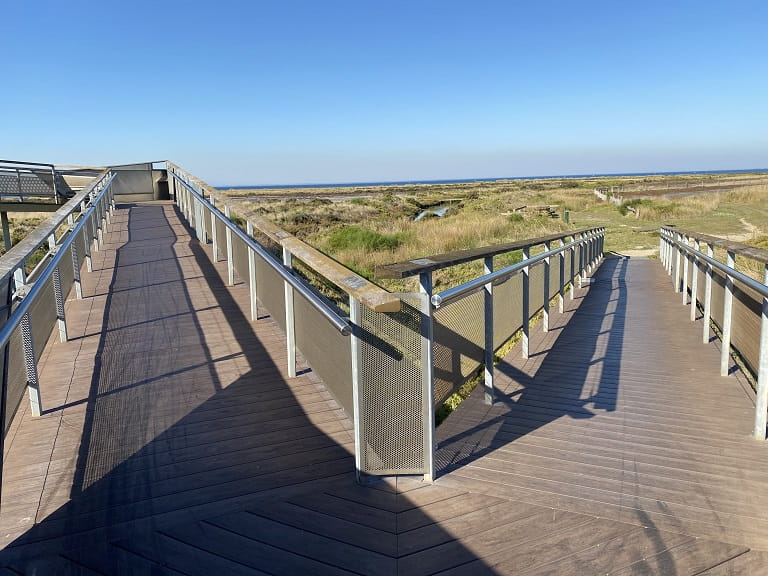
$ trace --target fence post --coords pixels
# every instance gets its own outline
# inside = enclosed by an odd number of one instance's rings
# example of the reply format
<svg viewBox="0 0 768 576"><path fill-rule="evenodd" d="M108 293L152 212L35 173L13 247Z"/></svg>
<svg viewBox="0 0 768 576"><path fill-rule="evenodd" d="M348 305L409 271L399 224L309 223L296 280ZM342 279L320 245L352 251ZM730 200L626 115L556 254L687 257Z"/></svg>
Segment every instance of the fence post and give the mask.
<svg viewBox="0 0 768 576"><path fill-rule="evenodd" d="M709 343L710 335L709 337L711 314L711 298L712 294L713 266L709 263L707 263L705 274L705 293L704 300L703 323L703 343ZM714 257L714 248L712 243L707 243L707 254L710 258Z"/></svg>
<svg viewBox="0 0 768 576"><path fill-rule="evenodd" d="M288 360L288 369L289 377L292 378L296 376L296 355L295 332L294 293L293 287L286 281L284 282L286 335ZM292 255L286 247L283 247L283 263L289 272L293 272L292 263Z"/></svg>
<svg viewBox="0 0 768 576"><path fill-rule="evenodd" d="M576 274L575 269L576 261L575 257L576 249L575 243L570 249L570 300L575 300L575 284ZM576 242L576 235L571 235L572 242Z"/></svg>
<svg viewBox="0 0 768 576"><path fill-rule="evenodd" d="M255 252L249 247L247 247L248 253L249 277L250 310L252 322L258 319L258 304L257 297ZM248 220L247 225L247 234L252 238L254 229L252 223Z"/></svg>
<svg viewBox="0 0 768 576"><path fill-rule="evenodd" d="M494 317L493 286L492 281L484 285L484 327L485 335L484 344L485 363L484 378L484 387L485 403L491 406L494 402L494 350L495 346L494 335ZM489 256L484 259L484 276L493 272L493 257Z"/></svg>
<svg viewBox="0 0 768 576"><path fill-rule="evenodd" d="M52 277L57 321L59 331L60 341L64 342L68 341L65 315L64 304L62 289L60 272L60 268L58 265L53 271ZM56 254L58 248L56 244L55 234L52 233L48 239L49 249L52 256Z"/></svg>
<svg viewBox="0 0 768 576"><path fill-rule="evenodd" d="M674 278L674 288L676 293L680 291L681 271L681 258L682 250L679 245L682 241L682 235L678 233L676 235L676 240L677 244L675 245L676 251L675 263Z"/></svg>
<svg viewBox="0 0 768 576"><path fill-rule="evenodd" d="M544 269L543 277L544 289L542 329L545 333L549 331L549 315L550 293L550 257L545 258L543 263ZM545 247L545 251L549 251L551 248L551 241L546 241L544 245Z"/></svg>
<svg viewBox="0 0 768 576"><path fill-rule="evenodd" d="M734 281L731 275L726 273L726 284L724 298L723 325L722 330L722 343L720 369L721 376L727 376L729 369L730 351L731 333ZM727 266L730 268L735 268L735 253L729 250L727 253Z"/></svg>
<svg viewBox="0 0 768 576"><path fill-rule="evenodd" d="M698 285L699 261L698 254L693 253L691 289L691 299L690 320L695 321L696 317L698 298ZM700 243L698 239L694 239L694 248L696 252L700 251Z"/></svg>
<svg viewBox="0 0 768 576"><path fill-rule="evenodd" d="M530 308L529 301L530 296L529 289L529 266L525 266L522 271L522 356L524 358L529 358L530 315L529 308ZM530 247L527 246L522 249L523 260L528 260L530 256Z"/></svg>
<svg viewBox="0 0 768 576"><path fill-rule="evenodd" d="M210 211L211 217L211 229L212 247L213 261L214 263L218 262L218 242L216 221L216 217L213 210ZM211 205L215 207L215 198L211 193L209 200Z"/></svg>
<svg viewBox="0 0 768 576"><path fill-rule="evenodd" d="M559 288L559 295L558 308L561 315L564 311L564 297L565 275L565 249L559 253L559 275L560 279ZM565 242L562 237L559 242L561 247L565 246Z"/></svg>
<svg viewBox="0 0 768 576"><path fill-rule="evenodd" d="M354 409L353 424L355 451L355 466L356 482L361 483L363 470L362 459L363 442L362 439L362 415L361 402L359 390L359 375L361 359L359 339L361 319L361 304L354 297L349 295L350 319L352 326L352 332L350 337L353 403Z"/></svg>
<svg viewBox="0 0 768 576"><path fill-rule="evenodd" d="M766 422L768 418L768 298L763 297L762 302L758 376L757 381L755 414L753 435L756 440L766 440ZM768 285L768 264L764 264L764 277L763 284Z"/></svg>
<svg viewBox="0 0 768 576"><path fill-rule="evenodd" d="M683 305L686 305L688 300L688 283L689 265L690 255L686 250L683 255L684 260L683 265L682 290L682 299ZM690 244L690 238L685 235L684 242L686 249Z"/></svg>
<svg viewBox="0 0 768 576"><path fill-rule="evenodd" d="M27 385L30 402L30 408L33 416L41 416L41 403L39 383L34 347L33 337L30 322L30 316L27 312L22 318L20 325L21 329L23 352L27 381Z"/></svg>
<svg viewBox="0 0 768 576"><path fill-rule="evenodd" d="M228 286L234 286L234 267L232 247L232 231L227 225L225 234L226 238L226 252L228 275ZM229 221L231 212L230 207L227 203L225 206L225 215Z"/></svg>
<svg viewBox="0 0 768 576"><path fill-rule="evenodd" d="M422 369L423 384L425 391L425 408L427 413L424 417L426 421L424 428L425 432L424 445L426 454L425 471L423 478L425 482L432 482L435 478L434 445L434 429L435 425L434 416L434 334L434 324L433 307L431 301L433 291L432 272L424 272L419 274L419 292L425 295L422 325Z"/></svg>

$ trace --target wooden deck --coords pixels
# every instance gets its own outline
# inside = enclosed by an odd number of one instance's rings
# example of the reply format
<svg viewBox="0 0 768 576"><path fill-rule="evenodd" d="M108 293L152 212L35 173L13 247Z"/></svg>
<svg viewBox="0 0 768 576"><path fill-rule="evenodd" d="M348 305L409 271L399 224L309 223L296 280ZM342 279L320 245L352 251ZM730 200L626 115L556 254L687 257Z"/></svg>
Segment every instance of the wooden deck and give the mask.
<svg viewBox="0 0 768 576"><path fill-rule="evenodd" d="M768 570L768 448L749 439L752 400L739 374L720 379L716 344L700 344L700 325L692 325L657 261L607 259L591 288L580 290L548 334L533 333L531 359L523 362L515 349L500 366L501 402L490 408L475 394L438 430L441 473L434 485L405 477L359 486L354 483L351 424L311 370L287 379L283 335L270 318L247 320L248 296L244 285L226 286L226 265L211 262L210 249L191 239L170 202L121 207L84 283L86 299L67 301L70 342L49 341L40 366L45 415L34 420L24 408L15 418L7 444L0 518L0 574L598 574L757 574Z"/></svg>

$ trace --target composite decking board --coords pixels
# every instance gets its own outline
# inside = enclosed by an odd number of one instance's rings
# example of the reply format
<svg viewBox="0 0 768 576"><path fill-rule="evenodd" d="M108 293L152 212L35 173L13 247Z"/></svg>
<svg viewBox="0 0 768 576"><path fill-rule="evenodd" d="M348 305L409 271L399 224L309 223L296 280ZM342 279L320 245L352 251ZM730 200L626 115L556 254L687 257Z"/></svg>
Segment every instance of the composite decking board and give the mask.
<svg viewBox="0 0 768 576"><path fill-rule="evenodd" d="M398 554L399 546L396 534L332 516L303 507L294 502L278 501L267 501L247 507L248 512L291 526L325 536L331 534L333 538L355 546L395 558Z"/></svg>
<svg viewBox="0 0 768 576"><path fill-rule="evenodd" d="M453 569L477 561L477 565L472 567L473 573L483 573L479 566L488 565L487 557L512 548L517 548L527 552L532 549L537 549L542 538L549 540L565 533L587 531L597 520L588 516L558 512L546 511L534 516L529 516L504 526L491 528L468 536L460 541L453 541L424 550L401 559L398 573L402 576L430 574Z"/></svg>
<svg viewBox="0 0 768 576"><path fill-rule="evenodd" d="M504 526L513 534L515 529L515 523L534 516L541 518L552 513L550 509L514 501L504 500L495 505L478 509L440 522L416 528L410 531L400 531L399 552L401 556L406 556L432 548L498 527Z"/></svg>
<svg viewBox="0 0 768 576"><path fill-rule="evenodd" d="M239 280L234 288L226 287L226 262L206 263L210 249L193 241L169 204L156 203L132 207L130 245L127 210L119 211L104 250L94 254L95 273L84 275L85 300L67 299L72 341L62 345L52 335L41 361L42 382L61 381L43 400L56 409L39 420L35 431L27 414L12 425L13 437L6 462L18 463L16 494L35 504L37 463L47 461L47 486L35 528L20 523L9 532L28 531L0 555L25 561L39 554L65 557L105 572L111 549L138 572L155 562L184 573L341 572L340 564L357 573L431 573L444 568L506 573L505 561L533 557L542 571L541 549L554 546L549 567L559 565L566 574L590 573L578 559L617 570L622 548L626 566L643 550L658 553L653 537L685 544L693 536L717 538L735 544L718 548L730 552L767 541L761 519L748 526L748 499L739 497L739 487L759 494L768 464L759 445L741 441L748 436L749 396L741 379L719 377L717 346L700 344L701 324L688 325L688 315L655 263L618 262L626 278L614 280L615 261L572 301L566 297L564 315L552 310L550 333L532 329L532 358L523 361L514 349L495 374L511 405L489 408L470 398L437 432L442 455L451 454L462 464L430 484L411 478L382 479L363 486L354 485L351 423L312 372L288 380L284 334L267 315L249 323L248 290ZM112 430L132 437L129 448L81 438L90 418L120 416ZM648 309L677 319L670 329L682 358L657 353L659 333ZM78 449L105 463L87 478L91 488L69 495L68 487L85 462L77 459ZM152 409L121 413L109 393L130 396L143 388L154 396ZM594 393L591 418L571 419L568 410ZM708 503L716 510L691 507L679 496L694 487L703 492L689 500L702 505L707 494L722 488ZM650 353L639 349L632 333L651 334ZM7 510L22 522L25 505L0 510L0 526ZM605 489L605 483L625 480L627 493ZM748 415L745 425L730 432L728 420ZM635 483L642 494L664 495L669 501L634 496ZM128 372L121 375L111 363L125 361ZM601 502L606 493L618 495L618 504ZM114 379L107 387L92 388L97 379ZM697 370L687 370L683 361L694 357ZM179 349L174 355L163 351L160 342ZM22 455L24 444L34 447L33 456ZM740 467L746 459L759 462L751 469ZM614 546L613 559L599 553ZM150 241L137 240L144 232L154 235ZM173 380L184 383L176 395ZM137 228L140 217L153 221ZM631 540L622 534L647 535ZM180 290L175 301L165 295Z"/></svg>
<svg viewBox="0 0 768 576"><path fill-rule="evenodd" d="M171 565L183 574L189 575L224 574L236 576L257 576L270 573L258 571L255 566L248 566L230 559L167 536L160 531L156 531L149 537L131 538L115 542L113 547L127 554L140 557L146 561L152 561L166 566Z"/></svg>
<svg viewBox="0 0 768 576"><path fill-rule="evenodd" d="M540 576L560 576L564 574L607 574L640 561L647 557L662 553L676 546L693 541L692 537L672 532L662 532L648 528L638 527L633 530L551 562L540 565L531 571L521 567L519 573Z"/></svg>
<svg viewBox="0 0 768 576"><path fill-rule="evenodd" d="M708 576L747 576L760 574L766 571L766 566L768 566L768 553L754 550L745 553L702 572L700 574Z"/></svg>
<svg viewBox="0 0 768 576"><path fill-rule="evenodd" d="M279 522L254 514L242 513L211 519L206 522L252 540L273 546L291 552L294 542L300 541L302 554L324 563L346 570L373 576L390 576L395 569L396 557L362 548L339 539L332 538Z"/></svg>
<svg viewBox="0 0 768 576"><path fill-rule="evenodd" d="M192 547L227 558L269 573L286 574L312 574L333 576L357 573L310 558L248 537L207 522L199 522L193 525L180 525L162 533L166 536L171 537ZM286 542L291 545L293 540Z"/></svg>
<svg viewBox="0 0 768 576"><path fill-rule="evenodd" d="M698 574L710 567L727 562L747 552L747 548L735 545L701 540L695 540L672 548L667 551L645 558L623 569L610 573L614 576L628 576L639 573L672 574Z"/></svg>

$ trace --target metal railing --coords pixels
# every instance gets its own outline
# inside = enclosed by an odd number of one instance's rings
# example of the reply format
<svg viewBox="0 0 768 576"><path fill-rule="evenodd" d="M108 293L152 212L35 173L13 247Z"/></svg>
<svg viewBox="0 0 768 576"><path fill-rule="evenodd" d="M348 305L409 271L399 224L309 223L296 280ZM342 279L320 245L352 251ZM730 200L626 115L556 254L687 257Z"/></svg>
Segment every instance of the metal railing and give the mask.
<svg viewBox="0 0 768 576"><path fill-rule="evenodd" d="M701 305L703 312L703 343L710 341L710 322L714 323L720 330L722 342L720 364L721 376L729 375L731 349L735 350L756 376L757 383L753 435L755 439L765 440L768 415L768 252L720 238L663 227L660 231L660 259L668 274L672 276L675 291L682 293L683 304L691 304L690 319L694 321L697 315L697 304ZM763 284L735 269L737 255L761 262L764 268ZM715 258L715 247L726 251L726 264ZM706 245L707 253L702 252L702 245Z"/></svg>
<svg viewBox="0 0 768 576"><path fill-rule="evenodd" d="M53 327L57 324L61 341L67 341L67 333L64 300L73 285L78 299L82 297L80 278L81 254L85 258L87 269L92 271L91 248L98 251L103 239L103 228L110 220L114 205L110 187L115 176L106 170L90 186L74 197L42 225L0 259L0 288L6 304L3 309L6 317L0 328L0 347L5 351L3 372L3 435L5 433L26 389L29 393L32 415L39 416L42 410L37 365L42 349L34 344L37 340L47 341ZM31 272L27 273L27 262L46 242L49 250ZM18 366L19 356L10 349L19 345L24 369ZM67 229L57 239L56 232L66 222Z"/></svg>
<svg viewBox="0 0 768 576"><path fill-rule="evenodd" d="M61 201L62 197L58 189L58 176L55 166L51 164L5 160L0 160L0 198L7 197L17 198L22 203L25 198L54 198L57 203ZM50 182L45 181L50 178Z"/></svg>
<svg viewBox="0 0 768 576"><path fill-rule="evenodd" d="M167 165L170 189L182 214L201 244L211 244L213 260L226 259L228 284L234 285L236 273L249 290L252 321L257 319L260 302L286 334L289 378L296 376L296 355L298 349L354 423L356 470L358 474L425 474L429 468L428 459L431 453L424 441L425 411L417 415L382 411L382 403L393 402L398 396L423 397L427 386L423 372L425 344L421 326L428 304L420 294L390 294L271 223L257 219L246 222L246 233L232 221L228 204L220 211L211 188L170 162ZM299 260L314 273L348 293L349 317L296 273L295 266ZM252 236L257 229L281 247L281 260ZM382 422L382 414L398 421ZM389 433L399 436L397 441L387 438Z"/></svg>

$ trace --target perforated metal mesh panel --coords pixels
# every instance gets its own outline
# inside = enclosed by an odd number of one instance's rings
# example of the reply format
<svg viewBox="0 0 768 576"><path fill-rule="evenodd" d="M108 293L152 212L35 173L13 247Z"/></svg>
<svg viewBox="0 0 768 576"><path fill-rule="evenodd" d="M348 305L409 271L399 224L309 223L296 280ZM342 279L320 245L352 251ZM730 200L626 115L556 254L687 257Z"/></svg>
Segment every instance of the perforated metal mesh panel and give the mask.
<svg viewBox="0 0 768 576"><path fill-rule="evenodd" d="M219 260L225 258L226 246L226 227L222 221L217 218L215 222L217 238L217 246Z"/></svg>
<svg viewBox="0 0 768 576"><path fill-rule="evenodd" d="M51 174L49 172L47 180L34 173L25 173L23 172L18 175L5 173L0 174L0 196L5 196L24 197L28 196L35 197L53 197L54 193ZM21 193L19 191L20 187Z"/></svg>
<svg viewBox="0 0 768 576"><path fill-rule="evenodd" d="M70 290L74 280L74 273L71 249L67 249L66 253L61 260L59 268L60 272L60 277L62 289L62 295L65 301Z"/></svg>
<svg viewBox="0 0 768 576"><path fill-rule="evenodd" d="M440 405L478 369L484 358L484 319L483 310L484 296L482 292L478 292L438 309L434 312L434 350L435 384L434 399L435 405Z"/></svg>
<svg viewBox="0 0 768 576"><path fill-rule="evenodd" d="M359 382L361 464L363 472L374 475L403 474L421 474L426 472L428 448L425 444L427 427L432 427L423 370L425 349L422 334L426 317L423 312L428 304L425 296L417 294L399 294L403 302L401 311L396 313L377 313L363 307L361 320Z"/></svg>
<svg viewBox="0 0 768 576"><path fill-rule="evenodd" d="M294 309L296 321L296 345L312 368L322 379L326 387L344 409L350 418L354 418L351 351L350 337L343 336L326 318L299 293L294 292Z"/></svg>
<svg viewBox="0 0 768 576"><path fill-rule="evenodd" d="M736 284L734 290L731 332L731 345L736 349L747 364L752 372L756 374L759 364L759 345L761 325L761 317L762 297L750 290L740 288ZM716 269L713 274L711 305L711 318L719 328L723 327L723 310L725 291L725 277ZM703 303L706 277L704 272L699 272L698 300Z"/></svg>
<svg viewBox="0 0 768 576"><path fill-rule="evenodd" d="M56 314L56 304L53 287L53 278L51 277L46 282L43 290L30 308L30 312L32 332L35 350L35 358L39 360L57 319Z"/></svg>
<svg viewBox="0 0 768 576"><path fill-rule="evenodd" d="M248 249L246 244L233 233L232 238L233 263L234 263L235 270L239 276L241 281L248 283L249 272L248 263Z"/></svg>
<svg viewBox="0 0 768 576"><path fill-rule="evenodd" d="M284 283L283 279L272 269L270 265L257 255L256 261L257 294L259 300L268 310L273 320L279 324L284 331L285 329L285 306Z"/></svg>

